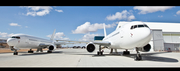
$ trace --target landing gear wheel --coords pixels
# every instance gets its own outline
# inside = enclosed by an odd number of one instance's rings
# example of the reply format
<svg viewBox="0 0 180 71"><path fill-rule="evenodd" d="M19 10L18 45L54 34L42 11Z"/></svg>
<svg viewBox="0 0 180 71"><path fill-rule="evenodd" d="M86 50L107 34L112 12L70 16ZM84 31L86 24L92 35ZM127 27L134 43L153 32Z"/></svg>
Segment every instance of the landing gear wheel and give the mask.
<svg viewBox="0 0 180 71"><path fill-rule="evenodd" d="M137 54L134 59L136 61L142 60L142 58L140 54Z"/></svg>
<svg viewBox="0 0 180 71"><path fill-rule="evenodd" d="M47 53L52 53L52 51L48 50Z"/></svg>
<svg viewBox="0 0 180 71"><path fill-rule="evenodd" d="M129 55L131 53L128 51L123 51L123 55Z"/></svg>
<svg viewBox="0 0 180 71"><path fill-rule="evenodd" d="M33 53L33 51L28 51L28 53Z"/></svg>
<svg viewBox="0 0 180 71"><path fill-rule="evenodd" d="M18 52L14 52L13 55L18 55Z"/></svg>
<svg viewBox="0 0 180 71"><path fill-rule="evenodd" d="M33 53L32 49L31 49L27 52L29 53Z"/></svg>

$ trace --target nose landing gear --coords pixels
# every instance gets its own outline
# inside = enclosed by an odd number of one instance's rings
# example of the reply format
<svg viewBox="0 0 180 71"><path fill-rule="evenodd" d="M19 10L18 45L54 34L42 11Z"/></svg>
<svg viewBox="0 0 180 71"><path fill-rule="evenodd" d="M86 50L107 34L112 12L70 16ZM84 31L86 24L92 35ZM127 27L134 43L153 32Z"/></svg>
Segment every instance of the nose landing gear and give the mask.
<svg viewBox="0 0 180 71"><path fill-rule="evenodd" d="M127 48L126 51L123 51L123 55L129 55L130 53Z"/></svg>
<svg viewBox="0 0 180 71"><path fill-rule="evenodd" d="M18 55L17 49L16 51L15 49L13 55Z"/></svg>
<svg viewBox="0 0 180 71"><path fill-rule="evenodd" d="M136 61L142 60L141 54L139 52L137 46L136 49L137 54L134 58L135 62Z"/></svg>

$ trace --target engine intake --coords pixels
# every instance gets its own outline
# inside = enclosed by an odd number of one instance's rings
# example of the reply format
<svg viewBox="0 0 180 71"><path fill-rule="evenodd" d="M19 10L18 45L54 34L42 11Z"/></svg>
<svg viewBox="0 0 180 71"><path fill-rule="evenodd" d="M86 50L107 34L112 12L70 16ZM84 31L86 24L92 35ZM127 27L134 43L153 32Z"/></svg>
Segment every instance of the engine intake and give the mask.
<svg viewBox="0 0 180 71"><path fill-rule="evenodd" d="M49 48L49 50L55 50L57 48L55 46L51 45L47 48Z"/></svg>
<svg viewBox="0 0 180 71"><path fill-rule="evenodd" d="M138 47L138 51L146 52L150 51L151 47L150 43L149 45L148 43L146 46L139 48Z"/></svg>
<svg viewBox="0 0 180 71"><path fill-rule="evenodd" d="M147 45L143 47L142 51L145 52L146 52L150 51L151 47L150 43L149 45L148 43Z"/></svg>
<svg viewBox="0 0 180 71"><path fill-rule="evenodd" d="M88 43L86 47L88 52L93 52L95 49L95 45L93 43L89 43L89 45Z"/></svg>

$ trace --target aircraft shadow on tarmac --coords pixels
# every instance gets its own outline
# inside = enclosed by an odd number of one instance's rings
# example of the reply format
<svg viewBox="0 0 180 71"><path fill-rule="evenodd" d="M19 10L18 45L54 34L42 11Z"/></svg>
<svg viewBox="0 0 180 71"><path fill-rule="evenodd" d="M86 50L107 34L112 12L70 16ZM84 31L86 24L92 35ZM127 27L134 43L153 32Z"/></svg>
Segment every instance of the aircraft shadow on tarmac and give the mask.
<svg viewBox="0 0 180 71"><path fill-rule="evenodd" d="M141 61L151 61L164 62L178 62L178 60L173 58L164 57L162 56L163 57L159 56L153 56L151 55L165 53L170 53L168 52L158 52L156 53L141 53L142 59ZM104 54L100 56L95 54L76 54L79 55L92 55L92 57L97 57L110 56L121 56L128 57L134 59L134 57L136 54L122 55L123 53L122 52L118 52L118 54L113 54L115 53L111 54Z"/></svg>
<svg viewBox="0 0 180 71"><path fill-rule="evenodd" d="M23 54L17 56L23 56L36 55L42 55L49 54L60 53L64 53L61 51L55 51L51 53L43 52L36 52L32 53L22 52L19 53L25 53L27 54Z"/></svg>

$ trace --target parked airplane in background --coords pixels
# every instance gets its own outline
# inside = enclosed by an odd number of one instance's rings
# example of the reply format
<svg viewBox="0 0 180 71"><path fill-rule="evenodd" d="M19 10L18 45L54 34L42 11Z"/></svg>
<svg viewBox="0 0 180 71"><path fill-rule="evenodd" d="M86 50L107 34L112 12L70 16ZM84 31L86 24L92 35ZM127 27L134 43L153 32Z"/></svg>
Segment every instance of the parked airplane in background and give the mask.
<svg viewBox="0 0 180 71"><path fill-rule="evenodd" d="M46 48L50 49L46 52L50 53L54 50L56 49L56 45L67 44L69 43L63 42L57 42L59 43L54 42L55 30L54 31L52 35L50 40L48 40L32 36L23 34L18 34L12 35L12 37L7 39L7 43L12 51L14 51L14 55L18 55L18 54L17 50L22 49L31 49L27 52L29 53L33 53L32 49L37 49L37 52L39 49L42 53L42 49Z"/></svg>
<svg viewBox="0 0 180 71"><path fill-rule="evenodd" d="M97 55L101 55L104 53L101 51L102 47L100 46L104 46L104 47L117 50L118 49L126 49L126 51L123 51L123 54L129 54L131 53L127 50L129 49L133 49L135 48L137 52L137 55L135 56L135 60L140 60L142 59L140 54L139 51L141 51L145 52L149 51L151 47L150 44L148 44L151 39L151 31L149 27L144 23L139 21L136 21L132 22L119 25L121 24L119 24L116 29L116 30L111 33L108 35L106 35L105 24L104 27L104 37L102 41L93 41L89 42L86 46L88 52L93 52L95 49L95 44L99 45L99 52L98 50ZM80 42L78 41L72 41L73 42ZM70 41L68 41L68 42L72 42ZM63 40L58 40L61 41ZM86 43L88 42L83 42ZM64 40L66 41L68 40Z"/></svg>

